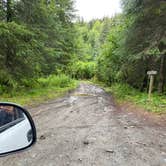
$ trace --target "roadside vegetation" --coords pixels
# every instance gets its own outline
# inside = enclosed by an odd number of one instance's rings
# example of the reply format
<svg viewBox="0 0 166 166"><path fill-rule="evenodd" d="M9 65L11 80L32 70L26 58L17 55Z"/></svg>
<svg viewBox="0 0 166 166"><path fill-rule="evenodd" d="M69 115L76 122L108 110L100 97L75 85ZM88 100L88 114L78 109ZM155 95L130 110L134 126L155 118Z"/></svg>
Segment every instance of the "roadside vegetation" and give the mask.
<svg viewBox="0 0 166 166"><path fill-rule="evenodd" d="M127 84L115 84L110 87L107 87L106 90L108 92L112 92L112 93L120 104L122 104L126 102L130 102L137 105L138 106L140 106L146 110L150 112L161 113L162 113L166 114L166 99L164 95L159 95L156 93L153 94L150 100L149 101L147 92L141 92L136 89L133 88Z"/></svg>
<svg viewBox="0 0 166 166"><path fill-rule="evenodd" d="M110 86L107 85L101 82L95 81L91 81L94 83L98 85L103 87L105 91L109 93L114 96L116 103L122 105L127 103L134 104L143 108L149 112L152 112L160 114L166 114L166 100L164 95L159 95L156 93L154 93L149 101L147 92L141 92L136 89L132 87L127 84L121 84L119 83L113 84Z"/></svg>
<svg viewBox="0 0 166 166"><path fill-rule="evenodd" d="M40 78L30 86L25 88L26 87L19 87L19 89L16 89L14 90L10 93L3 93L0 98L1 101L12 102L18 103L18 104L26 106L32 105L36 105L40 103L44 102L50 99L54 99L58 97L60 97L64 95L77 87L78 83L77 81L72 79L68 76L64 75L60 75L54 76L56 75L51 75L48 77L44 78Z"/></svg>

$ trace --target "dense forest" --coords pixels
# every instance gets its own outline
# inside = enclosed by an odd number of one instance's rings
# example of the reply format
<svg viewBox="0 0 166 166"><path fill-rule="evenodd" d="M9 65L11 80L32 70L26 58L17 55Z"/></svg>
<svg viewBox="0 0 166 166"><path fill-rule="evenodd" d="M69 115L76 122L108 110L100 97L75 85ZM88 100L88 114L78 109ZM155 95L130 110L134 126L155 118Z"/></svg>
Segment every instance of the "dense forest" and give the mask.
<svg viewBox="0 0 166 166"><path fill-rule="evenodd" d="M85 57L90 54L92 58L87 61L91 60L96 62L96 69L93 75L98 79L110 85L110 84L119 82L126 83L137 89L141 91L147 91L149 78L148 80L147 70L154 70L158 72L155 82L155 88L159 93L163 93L165 88L166 68L166 19L165 21L166 15L166 2L161 0L158 1L154 0L134 0L122 1L123 13L116 15L112 18L104 18L101 20L93 20L87 23L79 21L79 25L82 36Z"/></svg>
<svg viewBox="0 0 166 166"><path fill-rule="evenodd" d="M111 18L106 17L102 19L95 19L87 22L75 15L74 1L68 0L0 0L0 89L0 94L4 93L22 88L30 88L38 82L39 78L47 77L51 75L55 75L64 74L76 79L95 79L103 82L108 85L116 83L121 83L128 84L134 88L146 92L148 87L149 79L146 71L153 70L159 72L155 78L155 91L159 93L166 94L166 4L165 0L121 0L123 12Z"/></svg>
<svg viewBox="0 0 166 166"><path fill-rule="evenodd" d="M74 25L72 22L74 15L73 2L70 0L55 0L19 0L1 0L0 3L0 62L1 66L0 73L0 78L1 92L15 89L22 87L22 88L31 87L35 84L38 78L48 76L52 74L58 74L58 72L65 72L75 52L76 43L75 38L75 32Z"/></svg>

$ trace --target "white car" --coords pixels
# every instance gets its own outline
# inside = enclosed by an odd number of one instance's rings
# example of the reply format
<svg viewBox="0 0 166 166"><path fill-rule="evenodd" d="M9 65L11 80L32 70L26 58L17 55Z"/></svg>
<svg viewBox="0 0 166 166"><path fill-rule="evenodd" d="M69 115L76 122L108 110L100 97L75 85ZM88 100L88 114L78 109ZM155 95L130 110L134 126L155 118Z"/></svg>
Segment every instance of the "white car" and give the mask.
<svg viewBox="0 0 166 166"><path fill-rule="evenodd" d="M26 110L19 106L14 104L8 103L0 103L0 108L2 112L3 110L3 115L6 113L6 115L5 116L0 116L1 123L3 121L0 126L0 155L5 155L14 152L22 150L27 148L33 145L36 141L36 131L34 123L30 115ZM7 117L11 116L10 117L10 118ZM8 120L9 118L10 120L10 121Z"/></svg>

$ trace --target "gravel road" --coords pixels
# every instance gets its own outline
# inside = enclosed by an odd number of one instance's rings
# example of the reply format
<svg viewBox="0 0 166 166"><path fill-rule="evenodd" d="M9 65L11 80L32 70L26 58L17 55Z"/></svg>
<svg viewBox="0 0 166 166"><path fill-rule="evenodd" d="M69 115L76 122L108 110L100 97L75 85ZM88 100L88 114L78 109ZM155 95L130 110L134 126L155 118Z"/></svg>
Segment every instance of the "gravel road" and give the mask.
<svg viewBox="0 0 166 166"><path fill-rule="evenodd" d="M133 112L123 111L118 110L115 106L112 97L99 87L85 83L81 83L79 87L75 91L64 97L57 100L53 100L34 108L28 109L32 115L36 125L38 136L38 140L35 146L26 151L12 155L0 158L0 166L166 166L166 126L157 124L150 123L145 119L138 116Z"/></svg>

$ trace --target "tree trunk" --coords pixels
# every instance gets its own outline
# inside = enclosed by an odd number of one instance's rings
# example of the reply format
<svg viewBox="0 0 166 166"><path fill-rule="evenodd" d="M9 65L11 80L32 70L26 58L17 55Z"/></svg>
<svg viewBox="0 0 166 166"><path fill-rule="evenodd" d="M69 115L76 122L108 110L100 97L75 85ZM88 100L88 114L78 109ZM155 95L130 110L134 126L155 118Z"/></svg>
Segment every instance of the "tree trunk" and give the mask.
<svg viewBox="0 0 166 166"><path fill-rule="evenodd" d="M165 61L166 57L165 59L166 55L166 54L162 54L164 55L161 55L160 67L159 76L158 92L159 93L163 93L164 89L164 84L165 80L164 75Z"/></svg>
<svg viewBox="0 0 166 166"><path fill-rule="evenodd" d="M5 64L8 71L12 70L10 68L11 58L12 54L11 53L11 49L9 41L7 39L7 43L6 56L6 60ZM11 22L12 20L12 11L11 4L11 0L7 0L6 3L6 20L7 22Z"/></svg>
<svg viewBox="0 0 166 166"><path fill-rule="evenodd" d="M7 0L7 5L6 18L7 22L11 22L12 20L12 11L11 4L11 0Z"/></svg>

